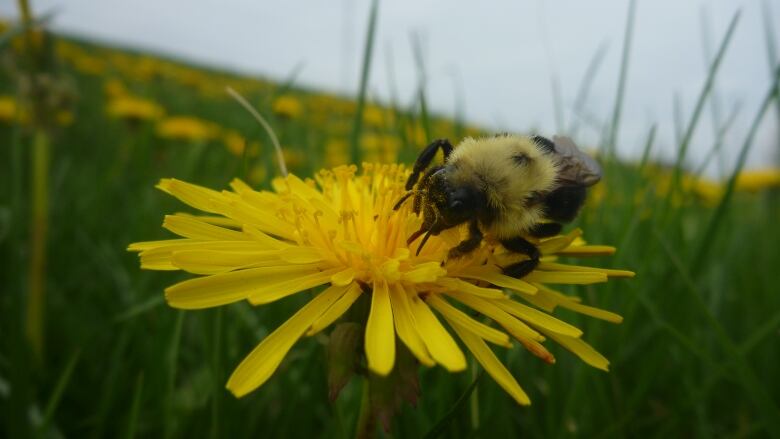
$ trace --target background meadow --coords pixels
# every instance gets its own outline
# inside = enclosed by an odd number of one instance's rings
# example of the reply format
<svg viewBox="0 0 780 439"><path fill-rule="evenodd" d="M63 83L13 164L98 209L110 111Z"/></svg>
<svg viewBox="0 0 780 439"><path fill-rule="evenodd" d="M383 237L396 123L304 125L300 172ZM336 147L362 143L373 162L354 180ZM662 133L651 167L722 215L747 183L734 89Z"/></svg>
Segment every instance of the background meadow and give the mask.
<svg viewBox="0 0 780 439"><path fill-rule="evenodd" d="M265 189L279 172L267 134L224 90L227 85L240 92L269 120L281 142L289 169L305 177L321 168L352 162L411 162L430 140L490 134L474 122L431 114L423 86L413 103L369 100L364 81L355 84L352 98L300 87L294 77L271 79L244 76L38 30L28 35L18 23L8 21L0 33L0 275L3 288L0 297L0 435L8 437L133 436L148 437L353 437L361 394L360 380L353 380L333 404L328 399L324 358L325 335L298 342L268 384L238 401L223 388L228 376L242 357L308 299L296 296L254 309L244 302L215 310L184 312L167 307L161 291L186 275L140 271L136 255L124 251L130 242L171 237L160 226L163 215L187 209L153 187L161 177L174 177L221 190L236 176ZM714 38L710 63L695 91L695 104L689 112L668 115L676 126L675 160L659 160L656 124L632 147L642 152L637 160L619 159L617 143L630 50L631 16L629 12L614 108L603 117L599 141L585 146L598 156L606 173L574 226L583 228L587 241L618 246L617 255L582 262L586 264L634 270L637 278L567 290L589 304L621 314L625 322L615 325L558 309L555 314L585 330L584 338L612 361L609 374L592 369L557 346L548 346L559 361L550 367L519 348L496 352L533 399L530 408L519 407L492 381L469 371L455 376L439 368L420 370L422 393L416 408L404 405L386 436L490 437L494 436L583 437L661 436L780 437L780 378L776 372L780 354L780 228L780 171L776 161L758 170L743 168L761 122L779 116L778 71L764 84L761 105L740 109L753 124L735 135L726 117L715 128L715 140L698 162L688 161L692 139L712 104L721 62L739 21L735 19ZM776 32L767 20L764 47L770 65L777 65ZM702 173L712 161L723 163L723 178ZM371 57L365 56L360 70L366 78ZM373 26L368 26L364 42L373 41ZM577 86L586 91L592 77Z"/></svg>

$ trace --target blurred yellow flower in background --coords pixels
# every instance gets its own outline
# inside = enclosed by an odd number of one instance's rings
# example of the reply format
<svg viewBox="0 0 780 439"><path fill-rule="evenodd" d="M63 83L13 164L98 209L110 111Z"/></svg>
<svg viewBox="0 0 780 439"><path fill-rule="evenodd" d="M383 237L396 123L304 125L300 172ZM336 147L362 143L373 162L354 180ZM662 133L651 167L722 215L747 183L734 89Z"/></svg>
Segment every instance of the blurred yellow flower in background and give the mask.
<svg viewBox="0 0 780 439"><path fill-rule="evenodd" d="M132 121L156 120L164 116L165 112L161 106L150 100L133 96L126 95L114 98L109 101L106 106L106 112L112 117Z"/></svg>
<svg viewBox="0 0 780 439"><path fill-rule="evenodd" d="M521 405L531 401L486 342L508 349L514 340L548 364L556 360L542 343L549 337L592 366L606 371L609 362L580 338L583 331L549 314L558 306L612 322L622 321L618 315L581 304L579 298L567 296L550 288L547 284L589 284L607 281L609 277L632 277L631 272L562 264L556 261L557 256L611 255L615 248L584 244L579 230L535 242L544 256L537 269L520 280L503 275L500 267L526 256L507 253L501 246L487 241L479 249L457 260L445 260L449 249L458 244L467 232L456 227L432 237L418 256L407 240L423 221L406 204L396 211L392 207L405 192L404 185L409 172L401 165L364 165L360 175L352 165L321 171L313 180L304 181L292 175L273 180L273 191L255 191L238 179L231 182L231 191L220 192L172 179L163 179L157 187L185 203L212 216L166 215L163 226L182 238L131 244L129 250L139 252L142 269L181 270L200 276L168 287L165 293L169 305L183 309L203 309L245 300L254 305L263 305L309 289L325 286L304 306L268 336L239 364L226 385L239 398L267 382L294 344L304 335L313 336L335 322L361 297L371 304L364 324L364 353L368 370L382 377L391 373L396 363L396 337L423 366L440 365L454 373L468 367L463 351L441 321L445 321L485 370Z"/></svg>
<svg viewBox="0 0 780 439"><path fill-rule="evenodd" d="M4 95L0 95L0 121L10 123L18 122L21 116L21 113L19 107L15 98L11 96Z"/></svg>
<svg viewBox="0 0 780 439"><path fill-rule="evenodd" d="M110 98L117 98L129 95L130 94L125 85L122 81L116 78L111 78L103 82L103 89L105 94Z"/></svg>
<svg viewBox="0 0 780 439"><path fill-rule="evenodd" d="M233 130L226 130L223 135L222 138L225 145L228 150L232 154L240 157L244 155L244 149L248 147L246 154L249 157L257 157L260 153L260 144L256 141L249 142L239 133Z"/></svg>
<svg viewBox="0 0 780 439"><path fill-rule="evenodd" d="M329 167L333 167L346 164L350 162L351 158L350 156L349 145L345 139L341 138L331 138L326 141L324 149L325 149L325 166Z"/></svg>
<svg viewBox="0 0 780 439"><path fill-rule="evenodd" d="M163 119L158 122L156 130L158 135L163 138L174 140L201 141L211 140L218 136L220 132L219 126L211 122L192 116L172 116Z"/></svg>
<svg viewBox="0 0 780 439"><path fill-rule="evenodd" d="M282 149L285 162L289 168L297 168L303 165L307 160L305 153L301 150L288 147L283 147Z"/></svg>
<svg viewBox="0 0 780 439"><path fill-rule="evenodd" d="M767 189L777 188L780 187L780 168L767 168L763 169L759 169L744 171L738 175L735 185L735 189L743 191L756 192Z"/></svg>
<svg viewBox="0 0 780 439"><path fill-rule="evenodd" d="M363 111L363 120L367 128L382 128L391 122L389 115L393 113L388 112L382 107L375 104L367 104Z"/></svg>
<svg viewBox="0 0 780 439"><path fill-rule="evenodd" d="M397 161L397 156L401 146L400 140L393 136L388 135L368 134L361 135L360 146L363 153L363 160L370 162L390 163Z"/></svg>
<svg viewBox="0 0 780 439"><path fill-rule="evenodd" d="M295 119L301 116L303 108L299 99L290 95L282 95L273 100L272 107L272 112L280 118Z"/></svg>

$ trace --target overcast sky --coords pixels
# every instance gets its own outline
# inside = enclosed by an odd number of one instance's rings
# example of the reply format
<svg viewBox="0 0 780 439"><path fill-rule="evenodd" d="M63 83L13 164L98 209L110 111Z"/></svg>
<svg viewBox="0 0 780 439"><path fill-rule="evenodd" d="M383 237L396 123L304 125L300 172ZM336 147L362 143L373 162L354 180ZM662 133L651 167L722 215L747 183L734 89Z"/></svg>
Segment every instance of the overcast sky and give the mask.
<svg viewBox="0 0 780 439"><path fill-rule="evenodd" d="M466 119L497 130L534 131L551 135L576 122L580 127L575 137L584 145L599 141L597 124L609 120L614 103L628 4L625 0L524 0L483 2L459 0L385 0L381 2L370 92L379 99L388 100L393 82L403 102L410 103L420 80L412 52L412 35L417 35L424 53L428 98L434 111L452 115L460 99ZM357 89L369 3L362 0L293 0L269 2L244 0L32 0L35 11L58 10L53 28L98 40L172 55L201 63L283 79L302 66L297 80L302 85L354 95ZM637 156L650 125L658 123L657 151L669 157L675 137L675 98L687 121L706 77L705 52L714 53L735 11L742 10L741 19L716 82L721 121L739 108L727 136L727 164L732 162L771 80L764 30L764 8L759 0L638 0L618 150L627 156ZM778 158L778 115L776 108L765 120L748 164L761 167ZM693 141L690 163L699 164L713 144L713 113L709 105ZM583 112L573 111L581 79L600 47L605 53ZM556 115L551 83L556 75L561 89L562 117ZM780 24L780 0L768 0L771 22ZM15 16L15 1L1 0L0 15Z"/></svg>

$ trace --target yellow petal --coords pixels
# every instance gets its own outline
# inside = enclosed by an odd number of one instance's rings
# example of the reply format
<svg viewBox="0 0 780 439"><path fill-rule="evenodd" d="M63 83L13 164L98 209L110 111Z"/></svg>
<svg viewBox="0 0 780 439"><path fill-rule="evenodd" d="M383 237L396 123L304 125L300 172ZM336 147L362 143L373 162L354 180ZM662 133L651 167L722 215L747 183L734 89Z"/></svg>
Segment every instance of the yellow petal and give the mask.
<svg viewBox="0 0 780 439"><path fill-rule="evenodd" d="M420 362L427 366L431 366L435 365L435 361L431 358L425 345L416 328L409 302L408 292L404 290L402 286L395 283L391 290L390 295L396 332L398 336Z"/></svg>
<svg viewBox="0 0 780 439"><path fill-rule="evenodd" d="M524 392L515 379L483 340L456 324L451 324L452 327L467 347L472 353L477 361L482 365L487 372L518 404L525 405L530 405L530 400L527 394Z"/></svg>
<svg viewBox="0 0 780 439"><path fill-rule="evenodd" d="M608 371L609 361L586 342L579 338L569 337L549 332L545 332L549 337L576 355L585 362L590 365L601 370Z"/></svg>
<svg viewBox="0 0 780 439"><path fill-rule="evenodd" d="M272 375L288 352L305 331L321 314L324 308L325 309L343 293L343 289L339 287L332 287L324 291L309 302L259 344L238 366L231 376L226 386L236 397L240 397L252 391L261 385Z"/></svg>
<svg viewBox="0 0 780 439"><path fill-rule="evenodd" d="M153 269L165 269L178 270L180 268L172 264L173 254L179 251L183 251L192 250L196 251L200 250L205 251L212 250L216 251L243 252L266 251L266 248L253 241L211 241L189 240L170 240L168 244L154 247L147 250L143 250L140 255L142 267ZM169 268L156 268L159 266L171 267Z"/></svg>
<svg viewBox="0 0 780 439"><path fill-rule="evenodd" d="M174 179L162 179L156 187L172 195L181 201L199 210L211 213L223 214L226 212L227 202L224 197L220 192L189 183Z"/></svg>
<svg viewBox="0 0 780 439"><path fill-rule="evenodd" d="M441 267L439 262L430 262L426 263L420 264L409 270L403 273L402 278L404 281L416 283L427 282L435 282L438 278L447 274L447 271Z"/></svg>
<svg viewBox="0 0 780 439"><path fill-rule="evenodd" d="M465 357L455 341L441 324L426 304L417 296L410 297L410 306L418 333L422 339L432 358L451 372L461 371L466 368L466 364Z"/></svg>
<svg viewBox="0 0 780 439"><path fill-rule="evenodd" d="M382 275L382 277L388 281L398 281L401 274L399 270L400 265L400 261L393 259L388 259L380 265L379 270Z"/></svg>
<svg viewBox="0 0 780 439"><path fill-rule="evenodd" d="M426 299L427 303L442 314L450 325L456 324L481 338L496 344L506 347L511 347L509 336L507 334L486 325L472 318L448 303L437 294L429 294Z"/></svg>
<svg viewBox="0 0 780 439"><path fill-rule="evenodd" d="M372 294L372 301L365 333L365 353L369 369L382 376L388 375L393 368L395 357L395 335L393 323L393 316L388 288L385 281L375 284Z"/></svg>
<svg viewBox="0 0 780 439"><path fill-rule="evenodd" d="M556 361L555 357L541 344L539 342L532 340L522 340L521 343L531 353L544 361L549 364L554 364Z"/></svg>
<svg viewBox="0 0 780 439"><path fill-rule="evenodd" d="M566 308L578 313L613 323L620 323L623 321L623 317L609 311L585 305L583 305L573 301L564 301L558 304L564 308Z"/></svg>
<svg viewBox="0 0 780 439"><path fill-rule="evenodd" d="M242 231L253 239L260 246L266 247L269 249L283 249L291 246L289 243L272 237L253 226L248 224L242 224Z"/></svg>
<svg viewBox="0 0 780 439"><path fill-rule="evenodd" d="M207 275L220 273L234 270L242 268L276 266L283 265L279 258L279 251L273 250L268 251L234 252L211 250L184 250L173 252L170 260L172 265L190 273Z"/></svg>
<svg viewBox="0 0 780 439"><path fill-rule="evenodd" d="M362 294L362 290L358 284L354 283L347 285L334 285L334 287L340 287L345 289L344 294L334 303L311 325L306 335L311 336L316 334L327 327L334 322L345 313L358 298Z"/></svg>
<svg viewBox="0 0 780 439"><path fill-rule="evenodd" d="M490 318L503 327L514 337L520 341L527 340L543 341L545 339L540 334L516 318L500 308L489 300L459 292L454 291L446 293L465 305L473 309Z"/></svg>
<svg viewBox="0 0 780 439"><path fill-rule="evenodd" d="M351 284L356 274L356 270L352 268L347 268L337 273L332 276L331 281L334 285L346 285Z"/></svg>
<svg viewBox="0 0 780 439"><path fill-rule="evenodd" d="M604 268L581 266L557 263L553 262L541 262L536 269L546 271L591 272L596 272L605 274L609 277L634 277L635 273L625 270L606 269Z"/></svg>
<svg viewBox="0 0 780 439"><path fill-rule="evenodd" d="M501 290L493 288L488 288L480 287L468 282L455 278L441 278L436 281L436 284L441 285L447 288L458 291L479 296L488 299L501 299L506 297L506 294Z"/></svg>
<svg viewBox="0 0 780 439"><path fill-rule="evenodd" d="M235 241L247 240L247 236L240 232L209 224L199 220L192 216L172 215L166 215L164 220L163 227L180 236L194 239L211 240L226 241L237 240Z"/></svg>
<svg viewBox="0 0 780 439"><path fill-rule="evenodd" d="M570 256L595 256L610 255L614 254L616 250L615 247L600 245L585 245L583 246L573 246L557 251L558 254Z"/></svg>
<svg viewBox="0 0 780 439"><path fill-rule="evenodd" d="M497 286L514 290L527 294L535 294L537 289L526 281L510 277L494 271L488 271L487 269L481 268L471 268L458 273L459 277L475 279L485 281Z"/></svg>
<svg viewBox="0 0 780 439"><path fill-rule="evenodd" d="M274 283L268 283L252 290L248 297L249 302L253 305L260 305L273 302L289 295L316 287L329 282L332 275L338 272L339 268L335 268L327 270L308 274L302 276L300 275L293 279L287 279Z"/></svg>
<svg viewBox="0 0 780 439"><path fill-rule="evenodd" d="M295 228L282 220L275 215L275 211L271 211L253 206L243 201L232 201L229 206L224 209L228 212L225 215L230 217L243 224L248 224L254 226L263 232L289 240L294 240L295 236Z"/></svg>
<svg viewBox="0 0 780 439"><path fill-rule="evenodd" d="M558 236L542 240L537 246L540 252L545 255L550 254L557 253L571 245L582 233L582 229L575 229L563 236Z"/></svg>
<svg viewBox="0 0 780 439"><path fill-rule="evenodd" d="M194 215L184 212L178 212L174 215L193 218L202 222L218 226L230 228L240 228L241 224L231 219L222 216L204 215Z"/></svg>
<svg viewBox="0 0 780 439"><path fill-rule="evenodd" d="M174 244L181 244L197 242L194 240L184 238L186 239L176 239L164 240L150 241L138 242L130 244L127 249L129 251L133 251L138 252L143 251Z"/></svg>
<svg viewBox="0 0 780 439"><path fill-rule="evenodd" d="M541 271L535 270L523 278L530 282L557 284L589 284L605 282L608 280L607 275L603 273L593 272L573 272L551 271Z"/></svg>
<svg viewBox="0 0 780 439"><path fill-rule="evenodd" d="M185 309L198 309L212 307L227 304L246 298L250 294L267 285L295 279L305 275L318 272L318 267L311 265L295 265L291 266L255 268L219 274L187 280L174 285L165 290L166 297L170 306Z"/></svg>
<svg viewBox="0 0 780 439"><path fill-rule="evenodd" d="M578 337L582 335L582 331L578 328L538 310L508 299L493 302L497 305L509 313L537 327L543 328L563 335L574 337Z"/></svg>
<svg viewBox="0 0 780 439"><path fill-rule="evenodd" d="M324 259L320 250L316 248L310 247L290 246L282 250L280 258L286 262L297 264L305 264L319 262Z"/></svg>

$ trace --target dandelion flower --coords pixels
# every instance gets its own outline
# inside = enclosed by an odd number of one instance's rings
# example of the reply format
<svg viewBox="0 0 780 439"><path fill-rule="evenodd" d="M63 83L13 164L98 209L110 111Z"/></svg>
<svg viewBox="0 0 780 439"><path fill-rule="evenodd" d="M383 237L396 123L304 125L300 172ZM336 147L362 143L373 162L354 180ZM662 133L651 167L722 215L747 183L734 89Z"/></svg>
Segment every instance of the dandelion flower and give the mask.
<svg viewBox="0 0 780 439"><path fill-rule="evenodd" d="M20 115L20 111L16 101L12 96L8 96L0 95L0 121L6 122L10 123L15 122L19 119Z"/></svg>
<svg viewBox="0 0 780 439"><path fill-rule="evenodd" d="M275 99L272 104L272 111L279 117L290 119L294 119L300 116L303 110L301 102L295 96L284 95Z"/></svg>
<svg viewBox="0 0 780 439"><path fill-rule="evenodd" d="M736 182L736 189L738 190L752 192L758 192L762 190L780 187L780 168L767 168L763 169L759 169L743 171L738 175Z"/></svg>
<svg viewBox="0 0 780 439"><path fill-rule="evenodd" d="M112 117L125 120L129 122L138 122L146 120L154 120L158 119L164 115L164 109L159 105L152 101L146 99L127 95L111 98L106 107L106 112Z"/></svg>
<svg viewBox="0 0 780 439"><path fill-rule="evenodd" d="M440 365L452 373L467 368L466 356L453 334L506 392L522 405L531 401L487 343L508 349L515 341L549 364L556 360L542 343L551 338L592 366L606 370L609 362L580 338L583 331L549 314L557 306L613 322L621 322L619 315L581 304L579 299L556 292L549 284L587 284L604 282L611 277L631 277L631 272L562 264L555 257L611 254L614 248L583 243L580 230L536 242L544 257L536 270L520 280L503 275L499 267L525 256L507 253L499 244L487 242L469 255L455 260L445 260L447 253L467 232L454 228L432 237L418 256L406 240L422 223L407 204L396 211L393 206L403 194L408 171L401 165L365 165L359 175L355 166L343 166L319 172L313 180L302 180L293 175L273 180L273 191L255 191L240 180L233 180L230 191L219 192L174 179L163 179L157 187L209 216L178 214L166 216L163 226L182 238L131 244L129 250L139 252L142 269L181 270L200 276L173 285L164 292L169 305L183 309L210 308L245 300L257 307L310 289L321 290L304 306L268 336L238 365L226 385L238 398L254 390L267 381L299 338L316 334L337 320L363 295L371 305L365 324L363 350L368 370L382 377L391 373L396 362L396 339L424 366Z"/></svg>
<svg viewBox="0 0 780 439"><path fill-rule="evenodd" d="M241 157L245 154L245 148L247 148L246 155L250 157L255 157L259 155L260 151L260 145L257 141L253 141L250 143L241 135L239 133L232 130L225 130L225 131L222 137L224 145L229 152L236 156Z"/></svg>
<svg viewBox="0 0 780 439"><path fill-rule="evenodd" d="M204 141L213 139L220 134L220 128L216 124L195 117L187 116L174 116L160 120L157 125L157 133L160 137L175 140L198 141Z"/></svg>

